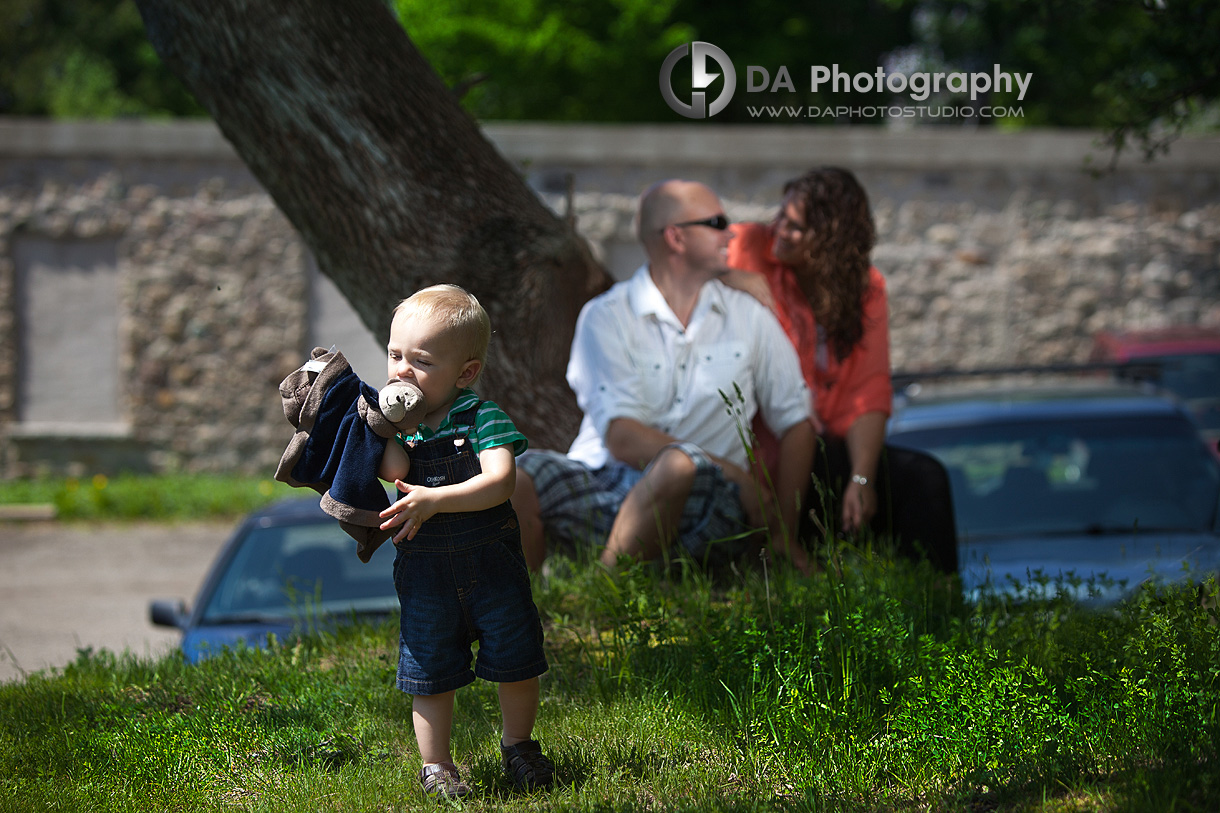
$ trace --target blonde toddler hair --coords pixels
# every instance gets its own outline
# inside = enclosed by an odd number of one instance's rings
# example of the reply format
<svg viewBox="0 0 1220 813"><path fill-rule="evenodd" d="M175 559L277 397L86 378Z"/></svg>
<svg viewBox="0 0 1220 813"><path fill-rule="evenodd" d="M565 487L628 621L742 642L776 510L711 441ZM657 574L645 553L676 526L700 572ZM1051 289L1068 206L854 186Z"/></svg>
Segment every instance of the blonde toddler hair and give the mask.
<svg viewBox="0 0 1220 813"><path fill-rule="evenodd" d="M485 364L491 332L490 319L477 298L459 286L451 284L438 284L420 290L398 304L392 313L395 317L402 313L438 321L446 330L458 347L465 352L467 360L478 360L481 364Z"/></svg>

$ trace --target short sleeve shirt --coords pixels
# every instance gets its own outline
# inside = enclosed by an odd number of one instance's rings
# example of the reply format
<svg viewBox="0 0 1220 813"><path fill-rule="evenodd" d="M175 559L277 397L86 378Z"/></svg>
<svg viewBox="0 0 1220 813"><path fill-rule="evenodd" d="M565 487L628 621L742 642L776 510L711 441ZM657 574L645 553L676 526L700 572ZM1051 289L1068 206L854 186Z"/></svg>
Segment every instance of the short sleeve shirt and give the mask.
<svg viewBox="0 0 1220 813"><path fill-rule="evenodd" d="M495 402L484 400L479 405L472 432L466 435L476 455L484 450L501 446L511 446L515 455L520 455L528 446L527 440L504 411ZM452 423L453 417L479 403L479 399L473 390L467 388L461 390L445 419L436 430L421 425L415 434L408 436L401 433L397 436L401 444L456 435L459 428Z"/></svg>
<svg viewBox="0 0 1220 813"><path fill-rule="evenodd" d="M635 420L745 468L750 422L760 412L779 435L812 416L812 403L795 352L773 314L748 295L714 281L704 284L687 327L676 318L644 265L632 276L586 304L579 317L566 377L585 416L568 455L595 469L611 461L603 440L611 421L622 417Z"/></svg>

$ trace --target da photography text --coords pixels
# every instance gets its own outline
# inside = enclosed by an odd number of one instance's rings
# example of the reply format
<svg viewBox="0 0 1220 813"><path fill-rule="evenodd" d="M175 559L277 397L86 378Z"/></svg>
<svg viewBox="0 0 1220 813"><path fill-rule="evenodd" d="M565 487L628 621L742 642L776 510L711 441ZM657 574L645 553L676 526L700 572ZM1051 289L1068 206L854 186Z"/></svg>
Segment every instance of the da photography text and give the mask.
<svg viewBox="0 0 1220 813"><path fill-rule="evenodd" d="M1006 72L997 64L989 71L903 72L887 72L882 66L871 72L848 73L835 64L808 66L809 92L843 94L889 92L893 94L908 94L913 101L925 101L938 93L967 94L972 103L988 92L1016 93L1018 102L1023 101L1032 80L1032 73ZM663 62L659 77L661 94L670 108L684 117L697 119L710 118L725 109L733 98L738 85L735 65L725 51L710 43L698 41L676 47ZM929 108L902 105L877 107L847 106L848 114L840 113L841 107L793 108L761 105L747 108L753 118L764 114L752 111L802 111L799 117L812 118L852 115L851 110L870 110L872 116L945 118L964 115L988 117L1023 115L1021 107L984 108L956 107ZM772 70L763 66L747 65L746 70L745 93L797 93L797 84L787 66ZM689 104L678 96L673 87L674 73L688 56L690 64L681 70L689 70L691 96ZM706 98L713 82L723 75L723 84L714 99Z"/></svg>
<svg viewBox="0 0 1220 813"><path fill-rule="evenodd" d="M840 71L836 63L828 68L824 66L810 66L810 91L816 93L824 90L837 93L888 91L892 93L909 93L913 100L922 101L943 90L954 93L969 93L970 101L976 101L980 95L993 91L1011 93L1015 87L1018 92L1017 101L1023 101L1033 74L1005 73L997 63L991 72L916 72L909 75L899 72L887 73L883 67L878 67L874 73L863 72L851 74ZM777 71L773 82L767 69L760 66L747 66L746 92L797 92L787 67L783 66Z"/></svg>

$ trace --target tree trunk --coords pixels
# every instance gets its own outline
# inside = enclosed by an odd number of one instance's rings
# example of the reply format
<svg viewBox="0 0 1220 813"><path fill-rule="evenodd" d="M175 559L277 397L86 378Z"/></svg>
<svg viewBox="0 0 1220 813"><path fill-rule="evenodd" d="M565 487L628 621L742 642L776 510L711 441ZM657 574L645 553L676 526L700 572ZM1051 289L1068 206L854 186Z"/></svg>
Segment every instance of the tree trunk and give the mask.
<svg viewBox="0 0 1220 813"><path fill-rule="evenodd" d="M135 0L155 50L207 110L314 254L319 269L332 279L376 337L387 337L393 305L417 289L438 282L458 283L476 295L490 313L494 334L480 392L503 406L535 446L565 449L576 431L580 416L564 376L575 321L582 304L609 284L609 278L571 228L546 208L487 140L413 44L385 4L371 0Z"/></svg>

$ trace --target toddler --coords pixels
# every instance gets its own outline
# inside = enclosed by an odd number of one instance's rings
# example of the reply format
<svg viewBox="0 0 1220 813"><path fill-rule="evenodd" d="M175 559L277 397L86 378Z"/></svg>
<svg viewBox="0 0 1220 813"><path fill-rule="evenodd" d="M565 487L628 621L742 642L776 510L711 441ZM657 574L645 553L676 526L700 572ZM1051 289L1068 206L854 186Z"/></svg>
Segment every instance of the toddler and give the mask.
<svg viewBox="0 0 1220 813"><path fill-rule="evenodd" d="M489 318L475 297L456 285L437 285L422 290L400 303L394 311L387 350L389 379L413 382L422 390L426 412L415 435L388 442L378 474L398 487L400 498L382 513L382 530L395 530L394 578L401 605L398 688L412 695L412 718L423 765L419 778L428 795L457 799L471 792L451 759L450 740L455 691L478 677L496 682L503 723L501 746L503 766L517 788L530 790L552 784L553 766L532 736L539 700L539 676L548 669L542 646L542 629L522 552L517 517L509 500L517 478L515 456L526 449L527 440L494 402L480 400L471 389L484 365L490 334ZM473 671L471 644L477 640L480 646Z"/></svg>

